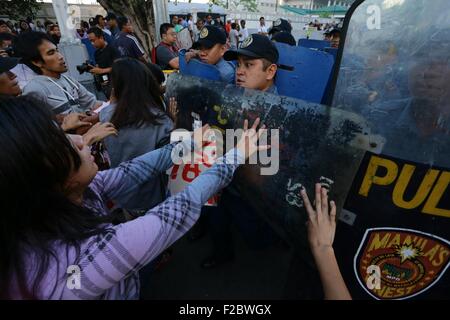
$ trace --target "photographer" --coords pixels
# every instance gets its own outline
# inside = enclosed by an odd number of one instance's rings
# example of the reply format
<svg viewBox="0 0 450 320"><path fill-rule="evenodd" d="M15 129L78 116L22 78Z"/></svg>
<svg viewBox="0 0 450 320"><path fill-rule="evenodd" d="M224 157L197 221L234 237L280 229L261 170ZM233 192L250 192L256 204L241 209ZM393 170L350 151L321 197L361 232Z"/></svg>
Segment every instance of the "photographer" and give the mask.
<svg viewBox="0 0 450 320"><path fill-rule="evenodd" d="M93 67L88 71L93 74L95 79L96 84L100 87L101 91L106 95L107 99L109 99L111 92L111 77L112 65L115 60L120 57L120 54L116 48L108 44L105 40L103 31L97 27L93 27L88 30L88 35L89 39L92 44L96 49L95 54L95 60L98 66L89 66Z"/></svg>

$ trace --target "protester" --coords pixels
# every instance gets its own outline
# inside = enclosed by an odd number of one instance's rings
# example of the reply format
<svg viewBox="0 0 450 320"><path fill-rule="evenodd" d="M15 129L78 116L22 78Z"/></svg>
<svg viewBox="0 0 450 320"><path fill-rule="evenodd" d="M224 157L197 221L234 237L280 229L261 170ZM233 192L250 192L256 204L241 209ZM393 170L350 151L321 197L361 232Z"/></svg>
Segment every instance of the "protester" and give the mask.
<svg viewBox="0 0 450 320"><path fill-rule="evenodd" d="M100 121L113 123L120 132L120 136L106 138L105 142L110 158L112 168L117 167L121 163L161 147L168 143L170 139L170 133L173 129L173 123L164 110L160 87L149 68L138 60L127 58L123 58L116 61L113 65L112 79L114 95L112 104L100 112ZM125 203L120 203L124 208L137 211L150 209L165 199L167 179L162 174L146 183L131 197Z"/></svg>
<svg viewBox="0 0 450 320"><path fill-rule="evenodd" d="M54 114L66 114L72 112L81 112L94 109L101 105L101 102L97 101L94 94L90 93L86 88L77 81L63 74L68 70L63 56L57 49L49 37L45 34L37 32L30 32L30 35L23 44L23 48L21 49L22 59L38 76L34 77L23 89L23 93L27 95L31 94L37 96L40 100L46 104L51 106Z"/></svg>
<svg viewBox="0 0 450 320"><path fill-rule="evenodd" d="M18 83L17 77L11 70L17 65L19 60L16 58L4 57L0 57L0 96L17 96L21 94L21 89Z"/></svg>
<svg viewBox="0 0 450 320"><path fill-rule="evenodd" d="M245 133L237 145L207 171L192 182L187 189L170 198L138 219L117 225L112 224L114 217L107 211L106 200L134 193L140 185L172 166L171 151L179 144L175 143L141 156L114 169L97 173L97 168L86 144L77 136L68 139L61 129L55 126L47 107L27 97L0 100L0 143L5 151L0 154L0 195L10 201L0 201L0 211L11 213L0 217L4 230L0 235L2 243L0 273L0 294L2 299L130 299L139 297L138 271L190 229L198 218L201 206L207 199L229 183L239 162L266 146L255 146L260 134L255 130L259 119L250 130L244 125ZM66 272L71 265L82 269L80 289L73 290L67 283Z"/></svg>

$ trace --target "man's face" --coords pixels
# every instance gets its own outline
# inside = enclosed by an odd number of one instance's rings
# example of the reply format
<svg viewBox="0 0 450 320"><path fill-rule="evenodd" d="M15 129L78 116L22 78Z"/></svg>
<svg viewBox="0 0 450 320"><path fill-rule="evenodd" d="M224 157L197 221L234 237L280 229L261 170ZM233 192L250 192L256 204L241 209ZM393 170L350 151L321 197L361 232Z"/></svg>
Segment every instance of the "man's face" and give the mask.
<svg viewBox="0 0 450 320"><path fill-rule="evenodd" d="M263 59L251 59L247 57L243 56L238 56L238 65L236 71L236 85L242 87L246 88L259 90L263 90L268 88L268 84L274 79L276 72L276 66L272 65L265 70L263 70Z"/></svg>
<svg viewBox="0 0 450 320"><path fill-rule="evenodd" d="M330 38L331 43L331 47L336 48L338 48L340 43L340 34L338 33L333 33L331 36L331 40Z"/></svg>
<svg viewBox="0 0 450 320"><path fill-rule="evenodd" d="M129 20L123 27L123 31L127 33L131 33L133 32L133 28Z"/></svg>
<svg viewBox="0 0 450 320"><path fill-rule="evenodd" d="M89 40L96 49L99 49L104 47L105 46L105 42L103 38L104 37L98 37L93 33L89 33L88 36Z"/></svg>
<svg viewBox="0 0 450 320"><path fill-rule="evenodd" d="M108 25L111 29L116 27L117 25L117 21L115 19L111 19L107 21Z"/></svg>
<svg viewBox="0 0 450 320"><path fill-rule="evenodd" d="M103 17L100 17L98 21L98 25L102 28L106 27L105 26L105 21Z"/></svg>
<svg viewBox="0 0 450 320"><path fill-rule="evenodd" d="M208 15L210 16L207 16L207 22L210 24L212 21L212 16Z"/></svg>
<svg viewBox="0 0 450 320"><path fill-rule="evenodd" d="M7 25L5 24L4 24L0 26L0 33L9 33L10 31Z"/></svg>
<svg viewBox="0 0 450 320"><path fill-rule="evenodd" d="M203 26L203 21L202 20L198 20L196 24L198 29L201 30L199 29L203 28L204 24Z"/></svg>
<svg viewBox="0 0 450 320"><path fill-rule="evenodd" d="M7 48L12 46L12 40L2 40L4 41L0 42L0 49L3 50Z"/></svg>
<svg viewBox="0 0 450 320"><path fill-rule="evenodd" d="M175 25L179 24L178 23L178 16L173 16L172 20L172 24Z"/></svg>
<svg viewBox="0 0 450 320"><path fill-rule="evenodd" d="M18 80L16 79L16 75L10 71L8 71L0 74L0 94L10 96L17 96L21 94L21 90L18 84Z"/></svg>
<svg viewBox="0 0 450 320"><path fill-rule="evenodd" d="M265 25L265 20L264 19L260 19L260 25L263 26Z"/></svg>
<svg viewBox="0 0 450 320"><path fill-rule="evenodd" d="M61 37L61 33L59 28L57 25L54 29L54 34L58 36L59 37Z"/></svg>
<svg viewBox="0 0 450 320"><path fill-rule="evenodd" d="M165 42L172 45L176 43L177 39L177 33L176 33L174 28L169 28L166 33L167 34L163 34L163 38L164 42Z"/></svg>
<svg viewBox="0 0 450 320"><path fill-rule="evenodd" d="M22 23L21 21L21 28L25 30L29 29L29 27L27 23L23 21Z"/></svg>
<svg viewBox="0 0 450 320"><path fill-rule="evenodd" d="M58 51L56 46L50 41L44 40L38 48L43 61L38 61L32 62L36 65L41 68L43 72L48 71L53 73L57 73L61 74L67 71L67 67L63 55Z"/></svg>
<svg viewBox="0 0 450 320"><path fill-rule="evenodd" d="M427 101L429 105L438 108L447 105L441 102L448 101L448 96L450 92L450 67L448 63L444 61L435 61L431 62L419 62L411 69L408 80L410 92L412 97L423 101ZM441 112L444 110L436 110Z"/></svg>
<svg viewBox="0 0 450 320"><path fill-rule="evenodd" d="M214 65L220 61L220 60L223 56L226 50L226 46L223 44L215 44L214 46L208 49L209 48L201 47L200 50L200 58L202 62L209 64Z"/></svg>

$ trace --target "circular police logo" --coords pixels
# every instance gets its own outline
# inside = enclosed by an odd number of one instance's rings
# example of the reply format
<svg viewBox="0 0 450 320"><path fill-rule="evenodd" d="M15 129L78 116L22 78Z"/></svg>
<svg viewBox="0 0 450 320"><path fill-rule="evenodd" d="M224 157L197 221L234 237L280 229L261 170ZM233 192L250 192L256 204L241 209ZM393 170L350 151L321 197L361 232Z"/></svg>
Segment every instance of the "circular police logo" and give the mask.
<svg viewBox="0 0 450 320"><path fill-rule="evenodd" d="M281 19L277 19L277 20L273 22L273 26L278 27L276 26L280 26L282 22Z"/></svg>
<svg viewBox="0 0 450 320"><path fill-rule="evenodd" d="M208 35L208 29L206 28L202 28L201 32L200 33L200 38L202 38L202 39L207 37Z"/></svg>
<svg viewBox="0 0 450 320"><path fill-rule="evenodd" d="M241 48L245 48L249 46L253 41L253 39L251 35L248 37L242 42L241 47Z"/></svg>

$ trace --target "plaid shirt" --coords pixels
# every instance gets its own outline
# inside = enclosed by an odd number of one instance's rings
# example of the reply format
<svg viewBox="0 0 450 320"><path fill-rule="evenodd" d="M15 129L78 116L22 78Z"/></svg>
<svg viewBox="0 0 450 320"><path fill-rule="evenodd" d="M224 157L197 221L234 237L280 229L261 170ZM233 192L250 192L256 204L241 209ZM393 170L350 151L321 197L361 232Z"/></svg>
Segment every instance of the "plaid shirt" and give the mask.
<svg viewBox="0 0 450 320"><path fill-rule="evenodd" d="M234 149L216 161L215 165L195 179L185 190L168 199L149 211L143 216L131 221L115 226L111 225L109 232L86 239L81 245L80 255L76 253L74 248L67 248L62 244L55 244L55 250L58 254L58 263L52 259L40 287L39 298L46 299L137 299L139 295L139 281L138 270L151 261L188 231L195 223L199 217L202 205L212 196L230 183L234 172L244 158ZM110 170L99 172L90 185L91 196L83 202L85 206L98 214L107 214L106 202L119 196L123 197L136 191L140 185L172 166L171 153L176 145L181 146L175 143L145 154ZM80 267L80 289L71 289L67 286L68 278L67 268L71 265ZM28 263L31 276L35 268L32 263ZM35 255L29 254L31 262Z"/></svg>

